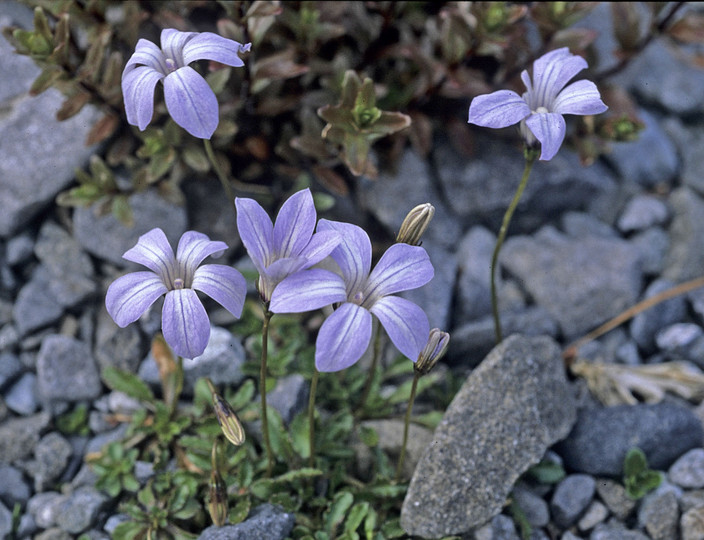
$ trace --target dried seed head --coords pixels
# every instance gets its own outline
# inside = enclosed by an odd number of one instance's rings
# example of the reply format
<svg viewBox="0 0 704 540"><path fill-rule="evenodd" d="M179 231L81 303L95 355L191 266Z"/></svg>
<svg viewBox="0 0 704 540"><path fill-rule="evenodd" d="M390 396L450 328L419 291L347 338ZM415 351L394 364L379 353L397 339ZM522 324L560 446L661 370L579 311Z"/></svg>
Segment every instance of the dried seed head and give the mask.
<svg viewBox="0 0 704 540"><path fill-rule="evenodd" d="M429 203L424 203L415 207L408 213L399 230L396 240L399 243L404 243L415 246L420 245L422 236L427 228L435 213L435 208Z"/></svg>
<svg viewBox="0 0 704 540"><path fill-rule="evenodd" d="M245 439L245 433L242 425L235 411L229 404L216 390L210 379L206 380L211 393L214 410L222 431L226 438L233 444L238 446L244 443Z"/></svg>
<svg viewBox="0 0 704 540"><path fill-rule="evenodd" d="M420 354L414 366L415 371L423 375L427 374L445 354L449 343L450 337L449 333L441 331L437 328L433 328L430 332L428 342Z"/></svg>

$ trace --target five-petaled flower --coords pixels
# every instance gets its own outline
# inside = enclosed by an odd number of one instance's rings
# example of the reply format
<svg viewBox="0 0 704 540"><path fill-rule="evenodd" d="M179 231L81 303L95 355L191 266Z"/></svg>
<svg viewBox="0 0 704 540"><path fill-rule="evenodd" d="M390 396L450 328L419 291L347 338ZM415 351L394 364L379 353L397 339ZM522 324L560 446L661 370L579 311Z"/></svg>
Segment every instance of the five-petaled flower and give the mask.
<svg viewBox="0 0 704 540"><path fill-rule="evenodd" d="M128 61L122 75L122 89L128 122L143 131L150 122L153 114L155 86L159 80L163 81L166 107L175 122L195 137L209 140L220 122L217 98L205 79L188 65L192 62L204 59L215 61L234 67L242 67L244 63L237 53L249 51L251 44L242 44L209 32L183 32L172 29L163 29L161 35L161 49L148 40L139 39L134 53Z"/></svg>
<svg viewBox="0 0 704 540"><path fill-rule="evenodd" d="M176 257L163 231L158 227L140 236L137 244L123 255L124 259L147 266L151 271L132 272L120 277L109 286L106 296L106 306L109 314L120 327L124 327L138 319L161 295L166 294L162 312L162 330L165 340L177 354L185 358L194 358L202 354L208 342L210 334L210 323L204 307L195 290L201 291L216 301L236 317L241 315L246 294L246 285L244 277L232 267L218 264L199 265L207 256L219 256L228 246L223 242L210 240L208 236L194 231L185 232L179 241Z"/></svg>
<svg viewBox="0 0 704 540"><path fill-rule="evenodd" d="M588 115L601 113L607 110L607 106L603 103L596 85L589 80L580 80L564 87L576 74L587 67L587 63L581 56L572 55L566 47L546 53L533 63L533 82L525 69L521 74L521 78L528 90L521 96L511 90L501 90L474 98L469 109L469 122L480 126L494 128L503 128L520 122L521 132L527 144L532 146L536 139L541 143L541 160L550 160L558 151L564 139L566 128L563 114Z"/></svg>
<svg viewBox="0 0 704 540"><path fill-rule="evenodd" d="M333 231L314 232L317 217L312 195L308 188L294 194L283 204L273 225L265 210L254 199L236 198L237 220L238 231L245 247L259 273L257 288L264 302L269 302L276 287L283 279L292 274L311 267L326 257L340 242L339 234Z"/></svg>
<svg viewBox="0 0 704 540"><path fill-rule="evenodd" d="M426 343L429 333L429 321L423 310L410 301L392 294L421 287L432 279L434 271L426 251L421 247L399 243L391 246L382 256L371 272L371 242L365 231L356 225L320 219L318 231L338 231L342 241L330 254L339 267L340 275L324 269L316 268L293 274L281 282L273 293L270 308L273 312L304 312L339 303L338 308L323 322L317 337L315 359L317 369L324 372L337 371L347 368L359 360L367 348L372 337L372 314L376 316L399 351L415 362Z"/></svg>

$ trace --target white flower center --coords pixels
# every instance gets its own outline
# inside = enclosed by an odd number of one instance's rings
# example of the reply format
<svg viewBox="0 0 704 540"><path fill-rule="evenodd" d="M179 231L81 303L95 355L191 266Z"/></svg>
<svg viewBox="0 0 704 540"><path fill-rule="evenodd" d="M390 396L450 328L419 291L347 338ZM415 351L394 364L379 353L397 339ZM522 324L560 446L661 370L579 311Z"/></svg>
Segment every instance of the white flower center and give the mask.
<svg viewBox="0 0 704 540"><path fill-rule="evenodd" d="M542 106L539 106L534 112L534 113L539 114L549 113L549 111L546 107Z"/></svg>
<svg viewBox="0 0 704 540"><path fill-rule="evenodd" d="M176 61L171 58L166 58L165 62L169 71L172 72L176 70L178 66L177 65Z"/></svg>
<svg viewBox="0 0 704 540"><path fill-rule="evenodd" d="M361 291L357 291L353 296L350 301L353 303L357 305L361 305L364 299L364 295Z"/></svg>
<svg viewBox="0 0 704 540"><path fill-rule="evenodd" d="M185 284L183 279L181 278L175 278L173 282L174 289L183 289Z"/></svg>

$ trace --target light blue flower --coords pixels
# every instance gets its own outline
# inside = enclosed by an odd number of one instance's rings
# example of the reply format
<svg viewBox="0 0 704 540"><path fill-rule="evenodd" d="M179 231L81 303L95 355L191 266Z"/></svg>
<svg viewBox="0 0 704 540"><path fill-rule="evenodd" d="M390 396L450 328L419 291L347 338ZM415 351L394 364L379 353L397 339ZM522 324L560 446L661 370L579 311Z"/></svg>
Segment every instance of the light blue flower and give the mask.
<svg viewBox="0 0 704 540"><path fill-rule="evenodd" d="M188 65L192 62L205 59L240 68L244 63L238 54L250 50L251 44L244 45L210 32L182 32L172 29L163 29L161 35L161 49L148 40L139 39L134 53L128 61L122 75L122 89L128 122L143 131L150 122L153 115L155 86L160 79L164 85L164 96L167 109L175 122L195 137L203 139L210 139L218 125L219 117L217 98L205 79Z"/></svg>
<svg viewBox="0 0 704 540"><path fill-rule="evenodd" d="M529 146L537 140L541 143L541 160L550 160L558 151L565 137L566 127L563 114L590 115L601 113L607 110L607 106L603 103L596 85L589 80L580 80L565 86L577 73L588 67L587 62L581 57L570 53L566 47L546 53L533 63L533 82L525 69L521 74L521 78L528 90L521 96L511 90L501 90L474 98L470 105L468 122L480 126L494 128L503 128L520 122L521 133Z"/></svg>
<svg viewBox="0 0 704 540"><path fill-rule="evenodd" d="M317 226L319 231L337 231L342 241L330 254L339 268L340 274L318 268L296 273L283 280L273 293L270 309L278 313L305 312L338 303L337 309L323 322L317 337L315 358L316 368L322 372L340 371L357 362L368 347L372 334L372 314L377 317L398 350L415 362L428 340L429 322L423 310L415 304L394 294L403 291L418 288L431 280L435 272L424 248L400 243L392 245L382 256L375 267L371 269L371 241L364 230L355 225L322 219Z"/></svg>
<svg viewBox="0 0 704 540"><path fill-rule="evenodd" d="M106 309L118 326L124 327L135 321L162 295L166 295L162 311L162 330L165 340L177 354L185 358L194 358L201 355L207 345L210 334L210 323L204 307L195 291L201 291L216 301L236 317L241 315L246 294L246 285L244 277L232 267L218 264L200 265L207 256L218 256L228 247L224 242L212 241L203 233L188 231L181 236L175 256L164 232L158 227L140 236L136 246L124 253L123 258L146 266L150 271L133 272L120 277L110 285L106 294Z"/></svg>
<svg viewBox="0 0 704 540"><path fill-rule="evenodd" d="M340 236L336 231L314 232L317 216L312 195L309 189L304 189L292 195L282 206L274 225L264 209L254 199L244 198L236 198L237 224L241 239L260 275L257 285L258 290L264 302L269 302L276 287L283 279L292 274L311 267L326 257L340 243Z"/></svg>

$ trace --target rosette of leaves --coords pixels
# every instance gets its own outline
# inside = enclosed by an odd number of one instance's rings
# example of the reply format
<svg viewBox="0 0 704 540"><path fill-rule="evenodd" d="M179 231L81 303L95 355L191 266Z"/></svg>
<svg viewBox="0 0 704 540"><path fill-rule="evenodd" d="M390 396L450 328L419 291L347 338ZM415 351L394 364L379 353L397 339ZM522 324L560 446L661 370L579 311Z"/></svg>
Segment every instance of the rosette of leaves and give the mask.
<svg viewBox="0 0 704 540"><path fill-rule="evenodd" d="M376 107L376 99L373 80L369 78L363 80L352 70L348 70L343 78L341 102L335 106L328 105L318 109L318 115L327 123L322 132L323 137L342 147L342 159L354 175L370 174L373 169L369 163L369 152L374 141L410 126L411 118L403 113L383 111Z"/></svg>

